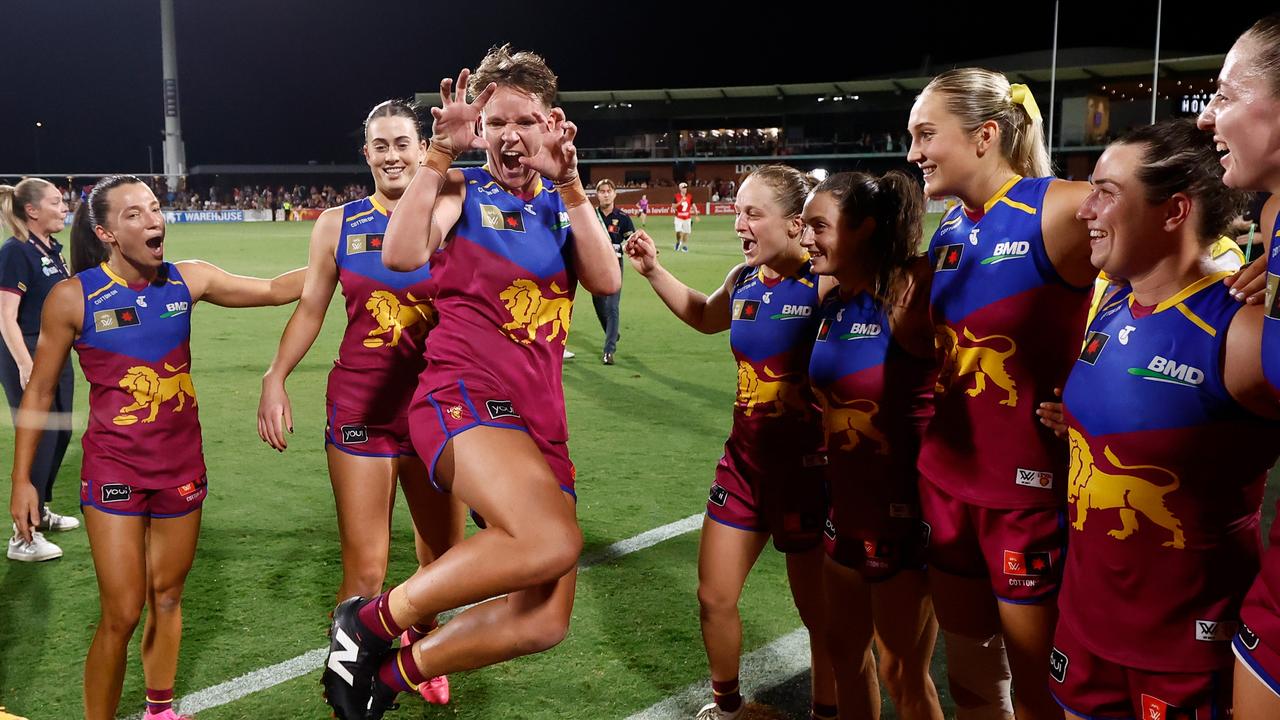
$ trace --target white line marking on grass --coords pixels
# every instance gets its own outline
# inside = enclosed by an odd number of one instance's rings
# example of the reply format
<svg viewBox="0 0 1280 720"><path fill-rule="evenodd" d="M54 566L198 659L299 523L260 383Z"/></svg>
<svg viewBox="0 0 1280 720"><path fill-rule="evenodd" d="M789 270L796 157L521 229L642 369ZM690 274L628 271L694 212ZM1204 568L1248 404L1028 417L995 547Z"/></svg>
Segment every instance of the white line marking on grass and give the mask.
<svg viewBox="0 0 1280 720"><path fill-rule="evenodd" d="M810 662L810 647L807 629L801 627L742 657L740 673L743 701L751 701L758 694L773 688L790 678L809 669ZM631 716L626 720L667 720L690 717L709 701L711 696L709 678L690 685L678 693Z"/></svg>
<svg viewBox="0 0 1280 720"><path fill-rule="evenodd" d="M180 713L196 713L233 702L256 692L267 689L312 672L322 666L328 650L327 646L307 652L280 663L248 673L232 680L186 695L177 703ZM579 571L584 572L594 566L611 562L625 556L648 548L699 528L702 522L703 514L697 514L650 530L612 544L582 557L579 563ZM466 607L441 615L445 620ZM129 716L128 720L142 720L143 714Z"/></svg>

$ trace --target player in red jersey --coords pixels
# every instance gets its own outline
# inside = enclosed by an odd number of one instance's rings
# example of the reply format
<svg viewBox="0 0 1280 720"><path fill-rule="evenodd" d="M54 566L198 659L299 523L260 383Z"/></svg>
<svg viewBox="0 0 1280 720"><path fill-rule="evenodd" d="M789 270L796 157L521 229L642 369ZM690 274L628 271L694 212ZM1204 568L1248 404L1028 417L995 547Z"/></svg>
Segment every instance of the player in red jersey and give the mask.
<svg viewBox="0 0 1280 720"><path fill-rule="evenodd" d="M426 153L416 110L402 101L390 100L377 105L365 119L363 154L371 170L376 190L373 196L322 212L312 231L307 280L302 296L284 332L276 355L264 378L258 414L259 437L279 451L285 451L294 422L284 382L314 343L335 290L341 284L349 320L328 385L326 451L338 518L343 574L337 595L339 601L353 595L373 596L383 588L390 546L390 516L398 477L414 521L416 551L423 566L462 539L465 514L459 502L430 488L425 467L412 449L408 425L408 406L418 375L425 366L425 341L436 315L428 302L430 273L425 267L413 273L396 273L383 267L380 252L387 222ZM447 698L447 681L442 676L428 683L430 701ZM423 638L435 623L430 617L423 626L410 628L406 641Z"/></svg>
<svg viewBox="0 0 1280 720"><path fill-rule="evenodd" d="M674 214L675 240L674 247L676 251L688 252L688 241L690 237L693 218L698 212L687 182L680 182L673 202Z"/></svg>
<svg viewBox="0 0 1280 720"><path fill-rule="evenodd" d="M931 527L930 568L935 607L946 641L953 694L961 718L1009 715L1002 689L1001 630L1015 689L1018 720L1058 717L1061 712L1050 696L1043 669L1048 661L1056 615L1055 597L1065 536L1061 520L1066 453L1062 442L1036 420L1035 405L1062 385L1080 342L1095 270L1089 263L1087 230L1074 214L1089 185L1052 179L1038 111L1028 89L986 69L964 68L938 75L917 98L908 121L912 144L907 158L923 171L926 196L956 196L962 203L946 215L933 239L932 311L942 357L935 417L930 423L920 452L922 510ZM1024 560L1048 556L1031 568Z"/></svg>
<svg viewBox="0 0 1280 720"><path fill-rule="evenodd" d="M929 309L929 264L918 251L923 200L917 180L893 171L879 178L859 173L838 173L821 182L805 204L804 219L810 230L803 241L817 273L835 278L838 284L824 299L808 377L823 403L830 513L827 522L825 579L832 656L843 717L880 717L876 668L900 718L911 720L942 720L942 710L929 670L937 633L923 565L927 536L920 516L916 463L922 431L931 416L936 367ZM873 636L879 651L872 656Z"/></svg>
<svg viewBox="0 0 1280 720"><path fill-rule="evenodd" d="M827 649L822 574L821 528L826 515L821 426L807 375L820 298L833 281L816 277L799 242L805 231L800 211L814 181L799 171L782 165L765 165L747 177L738 196L735 228L746 259L732 268L722 285L708 296L686 286L658 263L656 246L642 233L625 246L634 268L648 280L670 311L691 327L708 334L729 330L731 347L739 372L731 433L715 473L701 533L698 592L703 639L709 662L714 700L698 713L699 720L730 720L744 713L738 685L742 627L737 606L747 577L770 537L786 557L791 594L811 639L813 717L835 717L836 703L832 658Z"/></svg>
<svg viewBox="0 0 1280 720"><path fill-rule="evenodd" d="M409 413L413 443L437 486L456 495L484 519L487 528L464 540L402 584L369 601L353 597L337 608L324 680L331 705L343 718L380 717L396 695L428 677L481 667L550 648L561 641L568 629L582 536L575 517L574 470L569 459L561 371L575 284L596 295L617 293L621 280L616 254L578 178L574 125L550 104L557 92L557 80L540 56L503 47L490 51L474 75L463 69L456 82L444 79L424 171L414 177L389 225L382 257L388 268L411 272L430 261L439 324L433 329L424 370ZM434 614L477 602L426 638L389 655L389 640L408 626ZM484 168L449 169L457 155L471 148L486 149L488 164ZM467 103L468 80L474 100Z"/></svg>
<svg viewBox="0 0 1280 720"><path fill-rule="evenodd" d="M86 660L84 679L85 717L89 720L114 720L122 689L128 645L145 604L148 608L142 643L148 719L176 720L172 702L182 624L181 600L184 582L194 559L206 484L196 397L190 374L189 332L191 306L202 300L226 307L281 305L299 298L305 273L300 269L271 280L235 276L199 260L170 264L163 260L165 224L158 201L148 186L132 176L111 176L99 182L76 214L71 241L75 276L56 285L46 302L34 368L18 414L10 509L19 533L28 540L41 515L40 499L28 476L59 373L74 343L90 387L90 420L84 436L81 500L98 582L101 614Z"/></svg>
<svg viewBox="0 0 1280 720"><path fill-rule="evenodd" d="M1267 252L1232 280L1233 293L1253 304L1265 300L1262 360L1264 370L1274 393L1280 389L1280 218L1276 218L1276 196L1280 195L1280 15L1273 14L1257 22L1234 43L1219 75L1217 92L1199 119L1200 127L1212 132L1219 151L1227 151L1221 160L1225 168L1224 183L1231 187L1273 193L1260 224L1267 239ZM1233 645L1237 657L1235 693L1236 718L1246 719L1280 716L1280 525L1273 521L1260 575L1249 592L1242 609L1243 626Z"/></svg>

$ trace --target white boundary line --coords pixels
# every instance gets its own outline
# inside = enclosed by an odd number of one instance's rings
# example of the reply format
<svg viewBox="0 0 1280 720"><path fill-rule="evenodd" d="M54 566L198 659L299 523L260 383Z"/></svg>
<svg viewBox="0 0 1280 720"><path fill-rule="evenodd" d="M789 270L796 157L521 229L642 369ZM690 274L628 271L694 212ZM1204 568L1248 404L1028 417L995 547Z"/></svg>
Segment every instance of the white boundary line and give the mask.
<svg viewBox="0 0 1280 720"><path fill-rule="evenodd" d="M309 651L291 659L252 672L183 697L176 706L179 713L193 714L230 703L252 694L305 675L322 667L328 650L327 646ZM579 572L584 572L590 568L648 548L670 539L698 529L702 525L703 514L696 514L614 543L582 557L579 563ZM129 716L128 720L142 720L143 714ZM446 618L465 608L441 616Z"/></svg>
<svg viewBox="0 0 1280 720"><path fill-rule="evenodd" d="M743 678L741 691L745 702L751 700L758 694L773 688L790 678L808 669L810 665L810 650L808 630L802 627L775 640L743 657L739 676ZM688 686L678 693L631 716L626 720L669 720L692 717L711 698L709 678Z"/></svg>

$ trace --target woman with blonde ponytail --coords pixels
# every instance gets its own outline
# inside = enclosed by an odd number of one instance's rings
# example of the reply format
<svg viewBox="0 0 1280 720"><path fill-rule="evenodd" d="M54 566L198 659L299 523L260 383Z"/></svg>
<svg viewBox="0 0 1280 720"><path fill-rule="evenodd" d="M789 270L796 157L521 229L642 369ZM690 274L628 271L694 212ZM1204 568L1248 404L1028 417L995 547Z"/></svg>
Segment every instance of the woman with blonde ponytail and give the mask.
<svg viewBox="0 0 1280 720"><path fill-rule="evenodd" d="M1056 602L1066 537L1063 519L1068 454L1065 445L1037 421L1037 403L1054 399L1078 354L1095 271L1089 261L1090 233L1075 212L1090 190L1087 184L1053 179L1043 137L1041 114L1029 89L987 69L961 68L936 76L915 101L909 121L912 144L907 158L922 170L927 197L956 197L960 201L943 219L931 242L931 310L941 362L934 416L925 433L919 456L921 508L931 530L930 575L938 621L945 632L952 689L960 718L997 718L1017 712L1018 720L1062 717L1046 678L1057 614ZM1004 689L1011 670L1015 697L1011 706Z"/></svg>
<svg viewBox="0 0 1280 720"><path fill-rule="evenodd" d="M14 186L0 185L0 218L9 237L0 248L0 334L3 339L3 349L0 353L0 378L12 415L19 406L31 374L44 300L55 284L70 276L60 245L53 236L65 227L67 208L58 187L43 179L29 177ZM53 486L71 437L69 423L74 383L71 363L67 361L61 369L54 394L52 413L40 438L31 474L32 482L40 496L41 508L40 528L45 531L68 531L81 525L76 518L53 513L48 507ZM33 532L29 542L15 528L6 555L11 560L36 562L62 557L63 551L40 532Z"/></svg>

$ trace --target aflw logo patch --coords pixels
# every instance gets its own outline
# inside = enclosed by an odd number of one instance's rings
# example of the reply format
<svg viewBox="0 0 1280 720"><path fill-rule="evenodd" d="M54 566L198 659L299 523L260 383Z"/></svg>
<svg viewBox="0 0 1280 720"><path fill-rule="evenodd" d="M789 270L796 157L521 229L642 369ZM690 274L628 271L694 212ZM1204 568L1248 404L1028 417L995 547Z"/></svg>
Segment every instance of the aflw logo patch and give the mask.
<svg viewBox="0 0 1280 720"><path fill-rule="evenodd" d="M132 308L118 308L98 311L94 312L94 326L97 331L106 331L140 324L138 313Z"/></svg>
<svg viewBox="0 0 1280 720"><path fill-rule="evenodd" d="M1053 473L1041 471L1018 468L1016 472L1015 483L1020 486L1048 489L1053 488Z"/></svg>
<svg viewBox="0 0 1280 720"><path fill-rule="evenodd" d="M1239 629L1239 624L1235 622L1223 621L1197 620L1195 624L1194 634L1197 641L1208 642L1229 642Z"/></svg>
<svg viewBox="0 0 1280 720"><path fill-rule="evenodd" d="M750 300L735 300L732 307L732 320L754 321L759 313L760 301Z"/></svg>
<svg viewBox="0 0 1280 720"><path fill-rule="evenodd" d="M503 231L525 232L523 213L519 211L504 211L494 205L480 205L482 225L487 228Z"/></svg>
<svg viewBox="0 0 1280 720"><path fill-rule="evenodd" d="M379 234L355 234L347 236L346 243L346 252L348 255L357 254L368 252L380 252L383 248L384 235Z"/></svg>
<svg viewBox="0 0 1280 720"><path fill-rule="evenodd" d="M964 249L963 243L940 246L935 249L934 264L935 271L944 271L953 270L958 269Z"/></svg>

